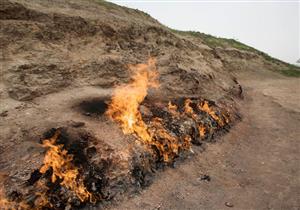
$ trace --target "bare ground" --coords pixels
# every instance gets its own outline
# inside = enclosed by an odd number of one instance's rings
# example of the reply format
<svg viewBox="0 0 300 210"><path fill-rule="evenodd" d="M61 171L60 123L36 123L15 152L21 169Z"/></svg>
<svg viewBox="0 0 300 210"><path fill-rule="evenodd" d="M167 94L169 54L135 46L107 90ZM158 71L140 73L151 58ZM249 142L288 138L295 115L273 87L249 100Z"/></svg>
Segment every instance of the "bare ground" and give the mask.
<svg viewBox="0 0 300 210"><path fill-rule="evenodd" d="M243 115L243 121L236 126L216 144L210 144L205 152L199 154L179 165L175 169L169 168L165 172L158 174L155 182L141 193L113 208L114 210L121 209L300 209L300 158L299 154L300 146L299 138L300 134L299 126L300 118L300 97L299 93L300 79L289 79L277 77L268 74L268 79L263 75L249 74L238 76L244 88L245 99L241 102L241 111ZM209 175L210 181L201 180L202 175Z"/></svg>

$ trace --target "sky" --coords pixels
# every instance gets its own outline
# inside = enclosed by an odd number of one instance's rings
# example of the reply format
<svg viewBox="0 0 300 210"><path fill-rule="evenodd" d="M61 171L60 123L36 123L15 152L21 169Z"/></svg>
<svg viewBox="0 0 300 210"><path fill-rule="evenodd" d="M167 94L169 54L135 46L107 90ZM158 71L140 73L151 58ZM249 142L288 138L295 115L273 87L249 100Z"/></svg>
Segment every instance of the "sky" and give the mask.
<svg viewBox="0 0 300 210"><path fill-rule="evenodd" d="M141 10L149 14L163 24L174 29L181 30L187 30L198 31L220 37L229 38L233 38L264 52L276 58L295 64L300 57L300 22L299 18L300 4L300 0L251 0L214 0L210 1L206 0L110 0L114 3L132 8Z"/></svg>

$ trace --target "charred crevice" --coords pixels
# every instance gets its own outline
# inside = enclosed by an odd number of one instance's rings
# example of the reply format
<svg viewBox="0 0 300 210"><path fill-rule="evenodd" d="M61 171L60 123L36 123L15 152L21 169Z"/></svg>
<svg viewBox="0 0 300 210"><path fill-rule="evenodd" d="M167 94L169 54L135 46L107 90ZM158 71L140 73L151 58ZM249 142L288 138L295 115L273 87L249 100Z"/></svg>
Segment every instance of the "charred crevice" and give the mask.
<svg viewBox="0 0 300 210"><path fill-rule="evenodd" d="M139 165L135 165L132 170L132 175L135 181L136 186L138 187L142 187L143 188L150 185L151 181L151 179L149 177L150 174L149 173L146 169Z"/></svg>
<svg viewBox="0 0 300 210"><path fill-rule="evenodd" d="M33 185L42 177L42 173L39 173L41 172L37 169L35 170L31 173L30 178L26 181L26 185L29 186Z"/></svg>
<svg viewBox="0 0 300 210"><path fill-rule="evenodd" d="M134 181L133 182L136 188L136 190L139 190L139 188L144 188L150 185L152 182L154 175L155 171L159 168L159 164L156 164L154 159L153 154L149 153L150 152L146 152L143 154L135 155L133 158L132 162L131 175Z"/></svg>

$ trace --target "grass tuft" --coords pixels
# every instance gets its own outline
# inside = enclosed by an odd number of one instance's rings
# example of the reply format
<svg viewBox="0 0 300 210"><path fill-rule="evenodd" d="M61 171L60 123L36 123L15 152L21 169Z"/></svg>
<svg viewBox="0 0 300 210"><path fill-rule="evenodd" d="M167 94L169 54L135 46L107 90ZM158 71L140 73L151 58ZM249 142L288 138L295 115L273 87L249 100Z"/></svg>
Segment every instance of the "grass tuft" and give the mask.
<svg viewBox="0 0 300 210"><path fill-rule="evenodd" d="M286 70L281 70L280 73L286 76L291 77L300 77L300 71L298 70L292 69L288 69Z"/></svg>

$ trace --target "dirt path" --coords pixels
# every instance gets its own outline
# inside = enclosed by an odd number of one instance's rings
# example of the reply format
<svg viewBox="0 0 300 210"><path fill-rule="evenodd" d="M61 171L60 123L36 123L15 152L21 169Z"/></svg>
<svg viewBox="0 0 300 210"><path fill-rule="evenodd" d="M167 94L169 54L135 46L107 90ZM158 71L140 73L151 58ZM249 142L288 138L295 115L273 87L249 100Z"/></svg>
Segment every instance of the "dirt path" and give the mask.
<svg viewBox="0 0 300 210"><path fill-rule="evenodd" d="M245 98L242 102L241 110L244 117L242 122L237 125L216 144L209 145L206 151L178 165L173 169L168 169L164 172L158 173L156 179L152 185L141 193L111 209L231 209L300 209L300 132L300 97L299 93L300 79L270 79L260 80L244 77L240 79L245 91ZM211 181L204 181L200 178L205 174L211 177Z"/></svg>

